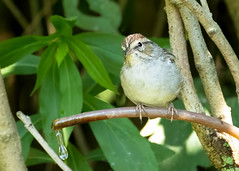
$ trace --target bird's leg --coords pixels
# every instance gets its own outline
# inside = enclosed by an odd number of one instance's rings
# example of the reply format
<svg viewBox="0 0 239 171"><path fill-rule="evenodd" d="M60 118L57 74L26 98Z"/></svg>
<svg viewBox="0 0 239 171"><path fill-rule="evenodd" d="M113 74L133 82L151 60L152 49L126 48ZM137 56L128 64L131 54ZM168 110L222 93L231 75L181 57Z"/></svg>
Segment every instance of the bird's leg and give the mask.
<svg viewBox="0 0 239 171"><path fill-rule="evenodd" d="M142 124L142 111L146 113L144 106L143 107L142 103L137 103L136 110L137 111L139 112L139 117Z"/></svg>
<svg viewBox="0 0 239 171"><path fill-rule="evenodd" d="M175 108L172 102L170 102L168 109L168 114L171 114L171 119L170 119L172 123L173 119L174 113L177 114L177 110Z"/></svg>

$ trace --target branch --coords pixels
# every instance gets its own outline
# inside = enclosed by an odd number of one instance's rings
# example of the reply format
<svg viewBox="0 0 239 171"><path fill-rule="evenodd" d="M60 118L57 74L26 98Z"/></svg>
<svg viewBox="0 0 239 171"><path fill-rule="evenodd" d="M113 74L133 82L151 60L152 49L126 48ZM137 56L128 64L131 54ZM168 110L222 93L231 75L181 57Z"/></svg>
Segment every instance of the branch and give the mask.
<svg viewBox="0 0 239 171"><path fill-rule="evenodd" d="M184 3L193 13L194 14L205 29L210 38L211 38L218 48L223 56L231 72L235 82L236 88L236 92L239 99L239 61L235 53L216 22L213 19L209 13L195 0L178 0Z"/></svg>
<svg viewBox="0 0 239 171"><path fill-rule="evenodd" d="M195 111L199 113L204 113L203 107L197 95L194 87L193 80L190 69L188 60L185 36L184 31L184 25L182 21L181 17L175 5L170 2L173 0L166 0L166 11L168 19L169 27L170 43L174 54L178 59L177 63L181 70L182 74L184 78L184 84L183 88L181 92L183 101L186 109L189 111ZM233 137L226 134L229 140L225 141L225 139L221 139L220 134L214 130L210 128L194 123L192 123L193 128L213 165L220 170L234 166L234 162L229 164L229 163L225 164L223 157L232 158L232 153L231 146L224 147L226 146L224 145L231 141ZM233 154L239 154L237 151L233 151ZM238 143L235 143L234 147L238 147ZM179 5L181 2L175 4ZM237 157L233 158L236 159ZM229 144L232 145L232 143Z"/></svg>
<svg viewBox="0 0 239 171"><path fill-rule="evenodd" d="M123 118L135 118L139 117L138 113L135 107L121 107L123 108L106 109L87 112L82 113L54 120L52 124L52 128L53 130L57 130L74 125L79 124L108 119ZM177 113L174 113L173 118L173 120L182 120L195 123L204 125L208 127L216 129L219 131L225 132L234 137L238 139L239 139L239 128L236 127L218 119L213 117L207 116L203 114L177 109ZM145 107L145 111L146 112L142 113L142 117L156 118L159 117L169 119L172 117L171 113L168 113L168 109L164 108L151 108Z"/></svg>
<svg viewBox="0 0 239 171"><path fill-rule="evenodd" d="M196 92L194 85L193 80L190 69L190 65L189 65L187 49L184 30L185 30L183 24L180 14L178 10L170 1L171 0L166 0L166 5L165 9L167 14L169 28L170 44L172 48L173 52L173 53L176 57L176 63L180 69L181 72L183 76L184 83L183 88L181 92L182 99L184 103L186 110L201 113L205 112L204 111L202 104L201 104Z"/></svg>
<svg viewBox="0 0 239 171"><path fill-rule="evenodd" d="M2 78L1 71L0 72L0 170L4 171L5 170L14 170L23 171L27 170L26 165L25 167L24 159L22 155L22 148L20 138L18 134L16 124L11 111L10 108L8 101L7 96L4 85L4 82Z"/></svg>
<svg viewBox="0 0 239 171"><path fill-rule="evenodd" d="M213 116L220 118L225 121L226 121L232 125L232 121L230 109L227 105L223 95L222 92L220 84L218 79L215 65L212 57L210 53L207 48L205 41L204 41L200 26L197 20L191 11L186 7L182 4L178 4L177 6L179 7L180 12L183 19L184 25L187 31L189 39L192 49L194 57L195 65L202 81L204 89L205 92L209 103L212 115Z"/></svg>
<svg viewBox="0 0 239 171"><path fill-rule="evenodd" d="M210 14L211 18L212 17L212 13L211 13L208 5L207 0L200 0L200 2L205 11L209 14Z"/></svg>
<svg viewBox="0 0 239 171"><path fill-rule="evenodd" d="M58 156L51 148L36 129L32 123L30 117L25 115L21 112L17 112L17 117L25 124L25 128L30 132L39 143L49 155L57 164L59 167L65 171L71 171L71 170Z"/></svg>

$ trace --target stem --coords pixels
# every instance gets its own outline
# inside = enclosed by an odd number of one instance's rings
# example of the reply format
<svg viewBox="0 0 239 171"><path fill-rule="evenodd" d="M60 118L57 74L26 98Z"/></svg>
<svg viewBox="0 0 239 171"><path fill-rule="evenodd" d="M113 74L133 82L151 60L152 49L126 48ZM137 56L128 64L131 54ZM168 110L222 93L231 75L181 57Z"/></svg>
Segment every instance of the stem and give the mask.
<svg viewBox="0 0 239 171"><path fill-rule="evenodd" d="M60 129L78 124L87 123L93 121L97 121L106 119L125 118L132 118L139 117L139 116L135 107L123 107L121 108L109 109L99 110L88 112L86 112L70 116L69 116L54 120L52 124L52 129L54 130L58 130ZM173 118L173 120L182 120L195 123L204 125L208 127L216 129L219 131L225 132L238 139L239 139L239 128L236 127L218 119L213 117L207 116L203 114L177 109L177 113L174 113ZM168 109L164 108L151 108L145 107L145 111L146 112L142 113L142 117L146 117L153 118L159 117L169 119L171 119L172 115L172 114L168 112Z"/></svg>
<svg viewBox="0 0 239 171"><path fill-rule="evenodd" d="M51 148L47 143L36 129L31 121L30 117L29 117L25 115L21 112L17 112L17 117L24 123L25 127L34 137L44 149L49 155L57 164L59 167L65 171L71 171L71 170L58 156Z"/></svg>
<svg viewBox="0 0 239 171"><path fill-rule="evenodd" d="M15 121L12 115L8 101L7 96L5 89L4 84L1 73L0 76L0 170L4 171L8 170L12 171L14 170L23 171L27 170L26 165L25 167L24 159L22 155L22 150L20 138L18 134L17 128L15 122Z"/></svg>
<svg viewBox="0 0 239 171"><path fill-rule="evenodd" d="M217 75L216 68L212 57L209 51L208 50L201 31L200 26L197 20L190 10L182 4L178 5L181 15L183 19L184 25L187 31L189 39L192 49L194 57L195 64L203 84L204 88L210 107L212 115L213 116L220 118L225 121L226 121L232 125L232 121L230 107L228 107L225 101Z"/></svg>
<svg viewBox="0 0 239 171"><path fill-rule="evenodd" d="M236 92L239 99L239 61L235 53L218 25L213 19L209 13L195 0L178 0L184 3L183 4L189 8L197 18L204 28L209 36L211 38L218 48L223 56L231 72L235 82L236 88Z"/></svg>
<svg viewBox="0 0 239 171"><path fill-rule="evenodd" d="M199 113L204 113L203 107L199 100L194 87L193 80L190 70L188 60L186 44L184 32L184 29L181 17L175 5L170 2L173 0L166 0L166 10L168 18L170 39L171 46L173 50L174 55L178 58L178 62L176 61L181 70L182 74L184 77L184 86L181 92L183 101L186 109L190 111L195 111ZM219 170L231 167L234 168L237 166L236 161L239 149L232 152L232 147L238 147L238 141L234 141L233 137L229 136L223 136L226 134L220 134L214 129L208 128L200 124L192 123L193 128L197 134L200 141L213 165ZM231 163L225 163L222 157L232 158L232 154L235 162ZM225 144L229 144L227 143L231 144L225 148ZM176 5L180 6L180 0Z"/></svg>

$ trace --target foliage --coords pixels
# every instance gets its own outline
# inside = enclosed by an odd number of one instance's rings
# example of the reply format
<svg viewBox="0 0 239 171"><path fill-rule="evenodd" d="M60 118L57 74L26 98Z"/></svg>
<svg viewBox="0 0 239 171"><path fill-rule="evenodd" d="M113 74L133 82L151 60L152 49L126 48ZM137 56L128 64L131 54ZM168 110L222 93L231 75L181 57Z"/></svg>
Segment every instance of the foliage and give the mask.
<svg viewBox="0 0 239 171"><path fill-rule="evenodd" d="M0 65L4 78L12 74L17 75L37 74L37 79L32 94L40 88L39 97L39 113L31 116L33 123L38 130L42 130L49 145L57 152L58 146L56 139L55 134L51 129L51 124L54 119L86 111L109 108L113 108L113 105L104 101L104 99L100 99L97 95L103 92L107 89L112 91L114 95L118 94L117 89L120 82L119 77L120 73L120 69L123 63L123 55L120 48L121 43L124 37L120 35L118 31L121 20L120 9L115 3L109 0L93 1L95 0L88 0L89 5L91 10L100 14L100 16L90 16L85 14L76 8L78 4L78 0L63 0L63 6L67 19L59 16L52 16L50 20L57 31L49 36L24 36L0 42ZM69 152L69 159L65 162L74 170L92 170L88 161L102 161L107 162L112 169L117 171L126 170L151 170L196 170L197 166L201 166L208 167L210 164L206 155L192 130L190 123L179 121L170 122L165 120L160 120L160 125L163 126L163 131L161 136L165 136L160 144L151 142L140 135L138 130L132 122L128 119L116 119L112 120L100 121L90 123L90 127L100 147L85 156L84 156L69 139L72 133L73 128L67 128L63 130L64 134L64 139ZM31 147L33 137L27 132L22 123L17 122L17 125L23 146L23 155L28 166L43 163L53 162L43 151ZM168 39L151 38L163 47L169 48L169 43ZM73 35L73 29L74 25L82 29L102 32L86 32ZM199 90L199 97L204 101L205 109L208 105L204 93ZM175 104L176 108L184 108L181 101L177 100ZM157 128L156 127L148 137L153 137ZM238 106L236 105L231 105L233 113ZM43 50L41 56L36 55L38 50ZM196 87L201 88L201 83L196 81ZM229 99L231 104L235 103L236 99Z"/></svg>

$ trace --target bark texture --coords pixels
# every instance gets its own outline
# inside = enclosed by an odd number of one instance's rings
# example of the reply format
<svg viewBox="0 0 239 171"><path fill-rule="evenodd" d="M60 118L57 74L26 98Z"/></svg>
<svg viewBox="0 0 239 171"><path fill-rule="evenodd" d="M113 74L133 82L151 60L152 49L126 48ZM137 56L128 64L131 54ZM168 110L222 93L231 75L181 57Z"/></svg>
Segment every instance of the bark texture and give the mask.
<svg viewBox="0 0 239 171"><path fill-rule="evenodd" d="M21 144L20 139L16 126L15 121L10 110L10 109L6 92L3 80L1 74L0 75L0 170L3 171L23 171L27 170L26 165L25 167L24 160L22 154Z"/></svg>

